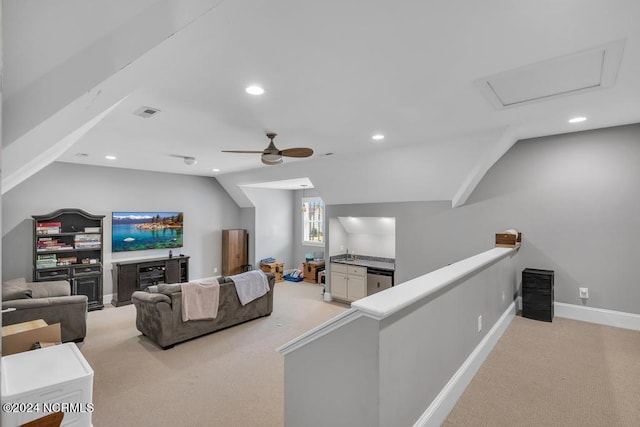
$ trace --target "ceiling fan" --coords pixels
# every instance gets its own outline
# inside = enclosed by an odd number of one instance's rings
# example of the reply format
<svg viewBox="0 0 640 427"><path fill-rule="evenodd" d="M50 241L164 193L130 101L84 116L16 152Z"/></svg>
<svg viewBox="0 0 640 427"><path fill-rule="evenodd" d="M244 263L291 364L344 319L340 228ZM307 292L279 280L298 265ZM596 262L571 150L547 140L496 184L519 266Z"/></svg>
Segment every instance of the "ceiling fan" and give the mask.
<svg viewBox="0 0 640 427"><path fill-rule="evenodd" d="M266 135L270 140L268 147L262 151L229 150L222 150L222 152L233 153L245 153L262 154L261 159L265 165L277 165L283 163L282 157L295 157L302 158L311 156L314 151L310 148L292 148L280 150L274 145L273 139L278 135L275 133L266 133Z"/></svg>

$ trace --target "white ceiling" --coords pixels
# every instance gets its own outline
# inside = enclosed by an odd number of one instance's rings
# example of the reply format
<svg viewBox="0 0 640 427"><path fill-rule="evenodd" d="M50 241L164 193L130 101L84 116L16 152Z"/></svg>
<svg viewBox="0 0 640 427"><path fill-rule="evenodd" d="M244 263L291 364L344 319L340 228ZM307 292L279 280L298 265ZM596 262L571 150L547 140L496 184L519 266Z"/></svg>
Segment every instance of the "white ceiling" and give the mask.
<svg viewBox="0 0 640 427"><path fill-rule="evenodd" d="M241 207L247 204L237 186L308 177L327 203L356 203L413 200L454 200L467 194L486 171L517 139L640 122L640 2L635 0L514 2L509 0L468 1L318 1L197 0L93 1L90 6L82 0L4 0L3 180L32 154L42 152L42 144L54 145L119 100L125 99L56 159L65 162L217 177ZM626 42L614 86L497 111L474 84L478 79L593 48L615 40ZM221 153L222 149L261 150L267 146L265 131L277 132L276 145L281 149L308 145L316 152L310 159L287 159L282 166L263 166L258 155ZM147 120L132 114L144 105L162 110ZM260 83L267 91L259 98L244 93L245 86ZM587 116L587 121L573 126L566 121L576 115ZM185 165L181 156L195 156L196 165ZM384 141L371 141L373 133L384 133ZM116 161L105 160L105 154L118 156Z"/></svg>

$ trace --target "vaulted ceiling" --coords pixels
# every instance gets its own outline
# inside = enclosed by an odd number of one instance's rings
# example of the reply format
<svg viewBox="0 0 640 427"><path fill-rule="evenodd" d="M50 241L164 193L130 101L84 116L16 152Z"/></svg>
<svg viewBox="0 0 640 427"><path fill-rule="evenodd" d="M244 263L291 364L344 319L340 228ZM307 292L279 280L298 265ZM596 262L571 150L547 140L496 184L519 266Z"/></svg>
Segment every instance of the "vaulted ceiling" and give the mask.
<svg viewBox="0 0 640 427"><path fill-rule="evenodd" d="M79 0L3 0L3 193L53 161L216 177L241 206L250 205L239 185L309 177L328 204L423 200L451 200L454 205L462 204L486 171L518 139L640 122L640 2L633 0L581 0L518 2L507 0L414 1L202 0L117 0L86 2ZM276 132L278 148L310 146L316 154L306 159L286 159L282 166L263 166L259 155L220 153L224 150L263 150L267 144L266 131ZM541 99L501 109L482 92L492 85L515 94ZM522 71L512 80L497 77L482 86L481 79L512 70ZM133 114L143 106L161 110L149 119ZM246 86L259 83L266 92L259 97L245 93ZM543 91L550 88L565 94L548 98ZM614 66L612 77L599 75L606 66ZM617 51L605 51L603 47L617 40ZM574 125L567 121L578 115L588 119ZM196 165L185 165L184 156L195 157ZM573 90L573 84L591 86L590 90ZM371 140L375 133L385 134L382 141ZM539 70L534 64L551 65Z"/></svg>

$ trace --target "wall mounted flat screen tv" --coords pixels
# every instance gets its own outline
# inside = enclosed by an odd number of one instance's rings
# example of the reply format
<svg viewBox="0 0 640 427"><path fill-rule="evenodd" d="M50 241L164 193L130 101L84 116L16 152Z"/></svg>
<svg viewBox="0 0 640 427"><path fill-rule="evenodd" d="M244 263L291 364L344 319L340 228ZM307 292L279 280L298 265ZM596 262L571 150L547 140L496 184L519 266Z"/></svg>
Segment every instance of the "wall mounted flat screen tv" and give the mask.
<svg viewBox="0 0 640 427"><path fill-rule="evenodd" d="M162 249L179 248L183 246L183 212L112 212L112 252L135 251L141 250Z"/></svg>

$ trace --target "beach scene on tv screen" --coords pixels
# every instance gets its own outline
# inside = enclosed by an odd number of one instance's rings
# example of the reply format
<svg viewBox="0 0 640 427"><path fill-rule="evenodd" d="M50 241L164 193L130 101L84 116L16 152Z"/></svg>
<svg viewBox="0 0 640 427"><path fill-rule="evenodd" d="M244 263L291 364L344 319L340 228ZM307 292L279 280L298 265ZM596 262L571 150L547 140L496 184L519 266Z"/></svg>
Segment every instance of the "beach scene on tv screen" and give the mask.
<svg viewBox="0 0 640 427"><path fill-rule="evenodd" d="M183 247L183 212L112 212L112 252L178 248Z"/></svg>

